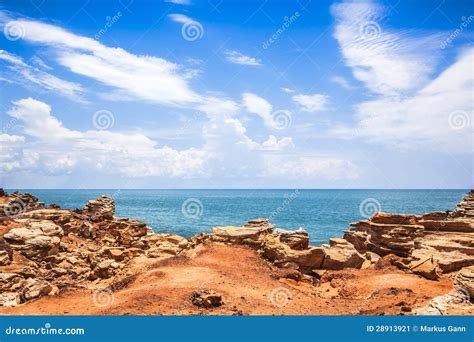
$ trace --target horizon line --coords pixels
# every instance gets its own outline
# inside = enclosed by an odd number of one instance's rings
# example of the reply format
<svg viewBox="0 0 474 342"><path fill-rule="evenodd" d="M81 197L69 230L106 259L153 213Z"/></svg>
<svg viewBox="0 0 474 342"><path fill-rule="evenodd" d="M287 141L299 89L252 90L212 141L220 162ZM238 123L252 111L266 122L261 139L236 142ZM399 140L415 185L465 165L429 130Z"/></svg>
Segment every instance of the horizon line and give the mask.
<svg viewBox="0 0 474 342"><path fill-rule="evenodd" d="M25 187L27 188L2 188L6 191L13 190L13 191L22 190L151 190L149 191L158 190L215 190L219 191L234 190L299 190L431 190L429 191L438 190L442 191L445 190L458 190L469 191L474 188L297 188L299 187L291 188L31 188Z"/></svg>

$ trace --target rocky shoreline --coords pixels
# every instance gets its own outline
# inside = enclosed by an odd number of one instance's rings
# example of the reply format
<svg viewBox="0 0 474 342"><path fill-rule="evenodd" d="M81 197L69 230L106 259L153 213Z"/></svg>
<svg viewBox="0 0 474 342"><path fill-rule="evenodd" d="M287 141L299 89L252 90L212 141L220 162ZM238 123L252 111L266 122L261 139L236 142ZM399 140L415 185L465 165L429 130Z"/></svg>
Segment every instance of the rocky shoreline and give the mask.
<svg viewBox="0 0 474 342"><path fill-rule="evenodd" d="M0 189L0 314L58 314L269 314L474 314L471 301L474 294L474 191L470 191L453 211L411 215L377 213L367 220L353 223L342 238L333 238L323 246L310 246L308 234L304 229L289 231L277 227L266 219L254 219L241 226L214 227L212 233L201 233L189 239L176 235L155 233L142 221L115 217L115 202L106 195L90 201L80 210L67 210L51 204L48 208L35 197L27 193L7 193ZM120 303L101 303L101 296L113 301L120 295ZM138 298L148 302L142 306L129 303ZM73 302L76 307L62 311L61 304L69 305ZM334 304L341 305L336 309L330 309ZM89 308L93 304L97 310Z"/></svg>

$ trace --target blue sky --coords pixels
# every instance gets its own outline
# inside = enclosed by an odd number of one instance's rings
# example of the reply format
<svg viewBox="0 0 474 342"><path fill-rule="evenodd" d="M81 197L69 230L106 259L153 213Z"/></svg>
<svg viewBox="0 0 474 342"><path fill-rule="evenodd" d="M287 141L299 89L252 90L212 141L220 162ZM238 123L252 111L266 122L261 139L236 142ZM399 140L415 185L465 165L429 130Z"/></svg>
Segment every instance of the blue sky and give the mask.
<svg viewBox="0 0 474 342"><path fill-rule="evenodd" d="M7 188L467 188L473 187L473 39L474 13L471 1L200 1L190 0L144 1L135 0L85 1L0 1L0 109L1 185Z"/></svg>

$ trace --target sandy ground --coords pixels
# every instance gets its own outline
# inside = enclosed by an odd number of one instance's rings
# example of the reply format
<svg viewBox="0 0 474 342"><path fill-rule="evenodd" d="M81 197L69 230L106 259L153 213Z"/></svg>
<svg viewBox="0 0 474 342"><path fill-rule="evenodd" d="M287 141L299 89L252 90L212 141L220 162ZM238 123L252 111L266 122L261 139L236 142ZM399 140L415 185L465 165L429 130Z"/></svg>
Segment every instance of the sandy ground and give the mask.
<svg viewBox="0 0 474 342"><path fill-rule="evenodd" d="M138 257L132 267L136 275L116 286L114 291L95 291L87 289L71 289L54 296L49 296L12 308L0 308L0 314L57 315L265 315L307 315L410 314L413 307L423 306L433 297L445 294L452 290L451 280L444 278L435 282L394 269L374 270L348 270L327 272L318 286L313 286L310 282L288 279L288 272L277 269L266 262L254 251L244 246L228 246L216 244L199 246L190 258L178 257L160 261ZM191 304L190 295L194 291L203 289L214 290L222 295L224 305L210 309L202 309Z"/></svg>

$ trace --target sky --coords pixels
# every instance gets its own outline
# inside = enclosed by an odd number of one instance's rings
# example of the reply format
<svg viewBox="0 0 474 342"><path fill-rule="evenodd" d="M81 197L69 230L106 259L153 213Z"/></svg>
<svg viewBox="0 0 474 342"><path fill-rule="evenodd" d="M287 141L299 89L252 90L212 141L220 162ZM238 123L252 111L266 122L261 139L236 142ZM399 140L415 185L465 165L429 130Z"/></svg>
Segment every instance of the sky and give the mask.
<svg viewBox="0 0 474 342"><path fill-rule="evenodd" d="M0 184L6 188L428 188L473 188L474 12L472 2L463 0L405 1L324 1L297 0L289 1L175 0L159 1L131 0L90 1L26 0L0 0Z"/></svg>

